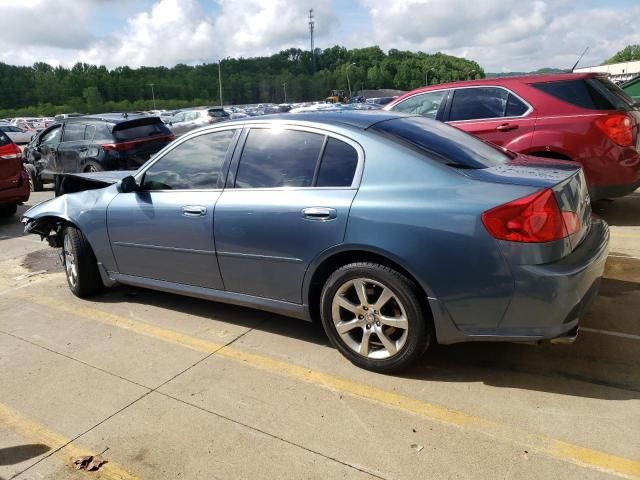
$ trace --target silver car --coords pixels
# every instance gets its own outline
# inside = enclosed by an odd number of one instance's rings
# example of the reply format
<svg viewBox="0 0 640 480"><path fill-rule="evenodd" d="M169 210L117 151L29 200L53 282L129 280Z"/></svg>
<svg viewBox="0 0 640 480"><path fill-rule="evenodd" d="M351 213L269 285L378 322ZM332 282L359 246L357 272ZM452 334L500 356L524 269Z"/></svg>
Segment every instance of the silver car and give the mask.
<svg viewBox="0 0 640 480"><path fill-rule="evenodd" d="M33 131L25 131L19 127L7 124L2 124L0 127L0 131L4 133L15 143L19 145L23 145L29 143L34 133Z"/></svg>
<svg viewBox="0 0 640 480"><path fill-rule="evenodd" d="M218 107L216 108L202 108L182 111L172 117L168 124L175 135L179 136L197 128L229 119L229 114L223 109Z"/></svg>

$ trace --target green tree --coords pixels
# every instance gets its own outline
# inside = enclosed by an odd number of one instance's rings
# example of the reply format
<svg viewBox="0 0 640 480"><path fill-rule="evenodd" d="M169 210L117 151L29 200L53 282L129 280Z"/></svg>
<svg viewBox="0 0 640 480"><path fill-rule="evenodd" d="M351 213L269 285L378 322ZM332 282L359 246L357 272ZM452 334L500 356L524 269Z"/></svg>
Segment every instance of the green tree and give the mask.
<svg viewBox="0 0 640 480"><path fill-rule="evenodd" d="M609 64L640 60L640 44L634 44L627 46L615 54L609 59L604 62L604 64Z"/></svg>

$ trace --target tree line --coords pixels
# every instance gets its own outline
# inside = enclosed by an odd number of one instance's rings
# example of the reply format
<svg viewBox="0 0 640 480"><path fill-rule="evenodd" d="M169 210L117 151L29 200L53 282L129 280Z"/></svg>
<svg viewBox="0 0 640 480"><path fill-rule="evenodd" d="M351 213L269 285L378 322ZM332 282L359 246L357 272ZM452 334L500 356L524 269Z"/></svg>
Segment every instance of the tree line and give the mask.
<svg viewBox="0 0 640 480"><path fill-rule="evenodd" d="M604 64L609 64L640 60L640 45L636 44L626 46L615 54L609 59L604 62Z"/></svg>
<svg viewBox="0 0 640 480"><path fill-rule="evenodd" d="M423 85L472 78L483 78L486 74L477 62L440 53L431 54L392 49L386 53L377 46L358 49L335 47L315 50L316 69L314 73L311 52L292 48L267 57L243 58L228 58L221 61L223 104L282 103L286 92L288 102L319 100L327 97L332 89L348 90L348 77L353 94L359 90L385 88L408 90ZM111 69L79 62L70 68L39 62L31 66L16 66L0 63L0 117L29 116L49 116L64 112L96 113L105 111L146 110L153 108L152 94L155 94L157 108L172 109L189 106L219 104L218 63L212 63L193 66L181 64L171 67L148 67L132 68L124 66Z"/></svg>

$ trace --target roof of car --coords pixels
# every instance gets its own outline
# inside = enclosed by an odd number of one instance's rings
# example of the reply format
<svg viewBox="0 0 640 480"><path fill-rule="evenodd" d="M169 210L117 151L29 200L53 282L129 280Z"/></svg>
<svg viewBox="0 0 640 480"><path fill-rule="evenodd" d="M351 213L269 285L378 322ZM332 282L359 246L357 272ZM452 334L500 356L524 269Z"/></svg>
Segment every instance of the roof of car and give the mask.
<svg viewBox="0 0 640 480"><path fill-rule="evenodd" d="M291 122L313 122L327 124L334 124L338 123L362 129L366 129L377 123L388 120L410 116L403 113L378 110L345 110L341 111L321 111L265 115L259 118L254 117L238 120L241 123L247 123L259 121L283 120Z"/></svg>
<svg viewBox="0 0 640 480"><path fill-rule="evenodd" d="M512 83L528 83L549 82L567 80L574 80L595 77L599 75L598 73L557 73L553 74L539 74L519 75L500 77L494 77L472 80L448 82L444 83L431 85L417 88L397 98L402 98L423 91L435 90L454 87L494 85L508 85Z"/></svg>
<svg viewBox="0 0 640 480"><path fill-rule="evenodd" d="M61 119L61 122L69 123L70 122L79 122L91 120L103 121L116 124L142 118L153 118L152 116L136 113L125 113L115 112L113 113L107 113L88 115L77 117L70 117L65 119Z"/></svg>

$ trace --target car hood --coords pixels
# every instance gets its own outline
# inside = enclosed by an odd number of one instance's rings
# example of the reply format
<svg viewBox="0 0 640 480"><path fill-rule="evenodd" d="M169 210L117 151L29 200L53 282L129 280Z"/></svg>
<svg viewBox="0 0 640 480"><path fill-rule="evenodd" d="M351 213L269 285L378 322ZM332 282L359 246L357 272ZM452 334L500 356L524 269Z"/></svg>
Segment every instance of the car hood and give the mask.
<svg viewBox="0 0 640 480"><path fill-rule="evenodd" d="M103 188L118 182L127 176L131 175L135 172L125 170L123 171L110 171L83 173L69 173L59 175L60 179L56 183L55 193L56 197L66 194Z"/></svg>

